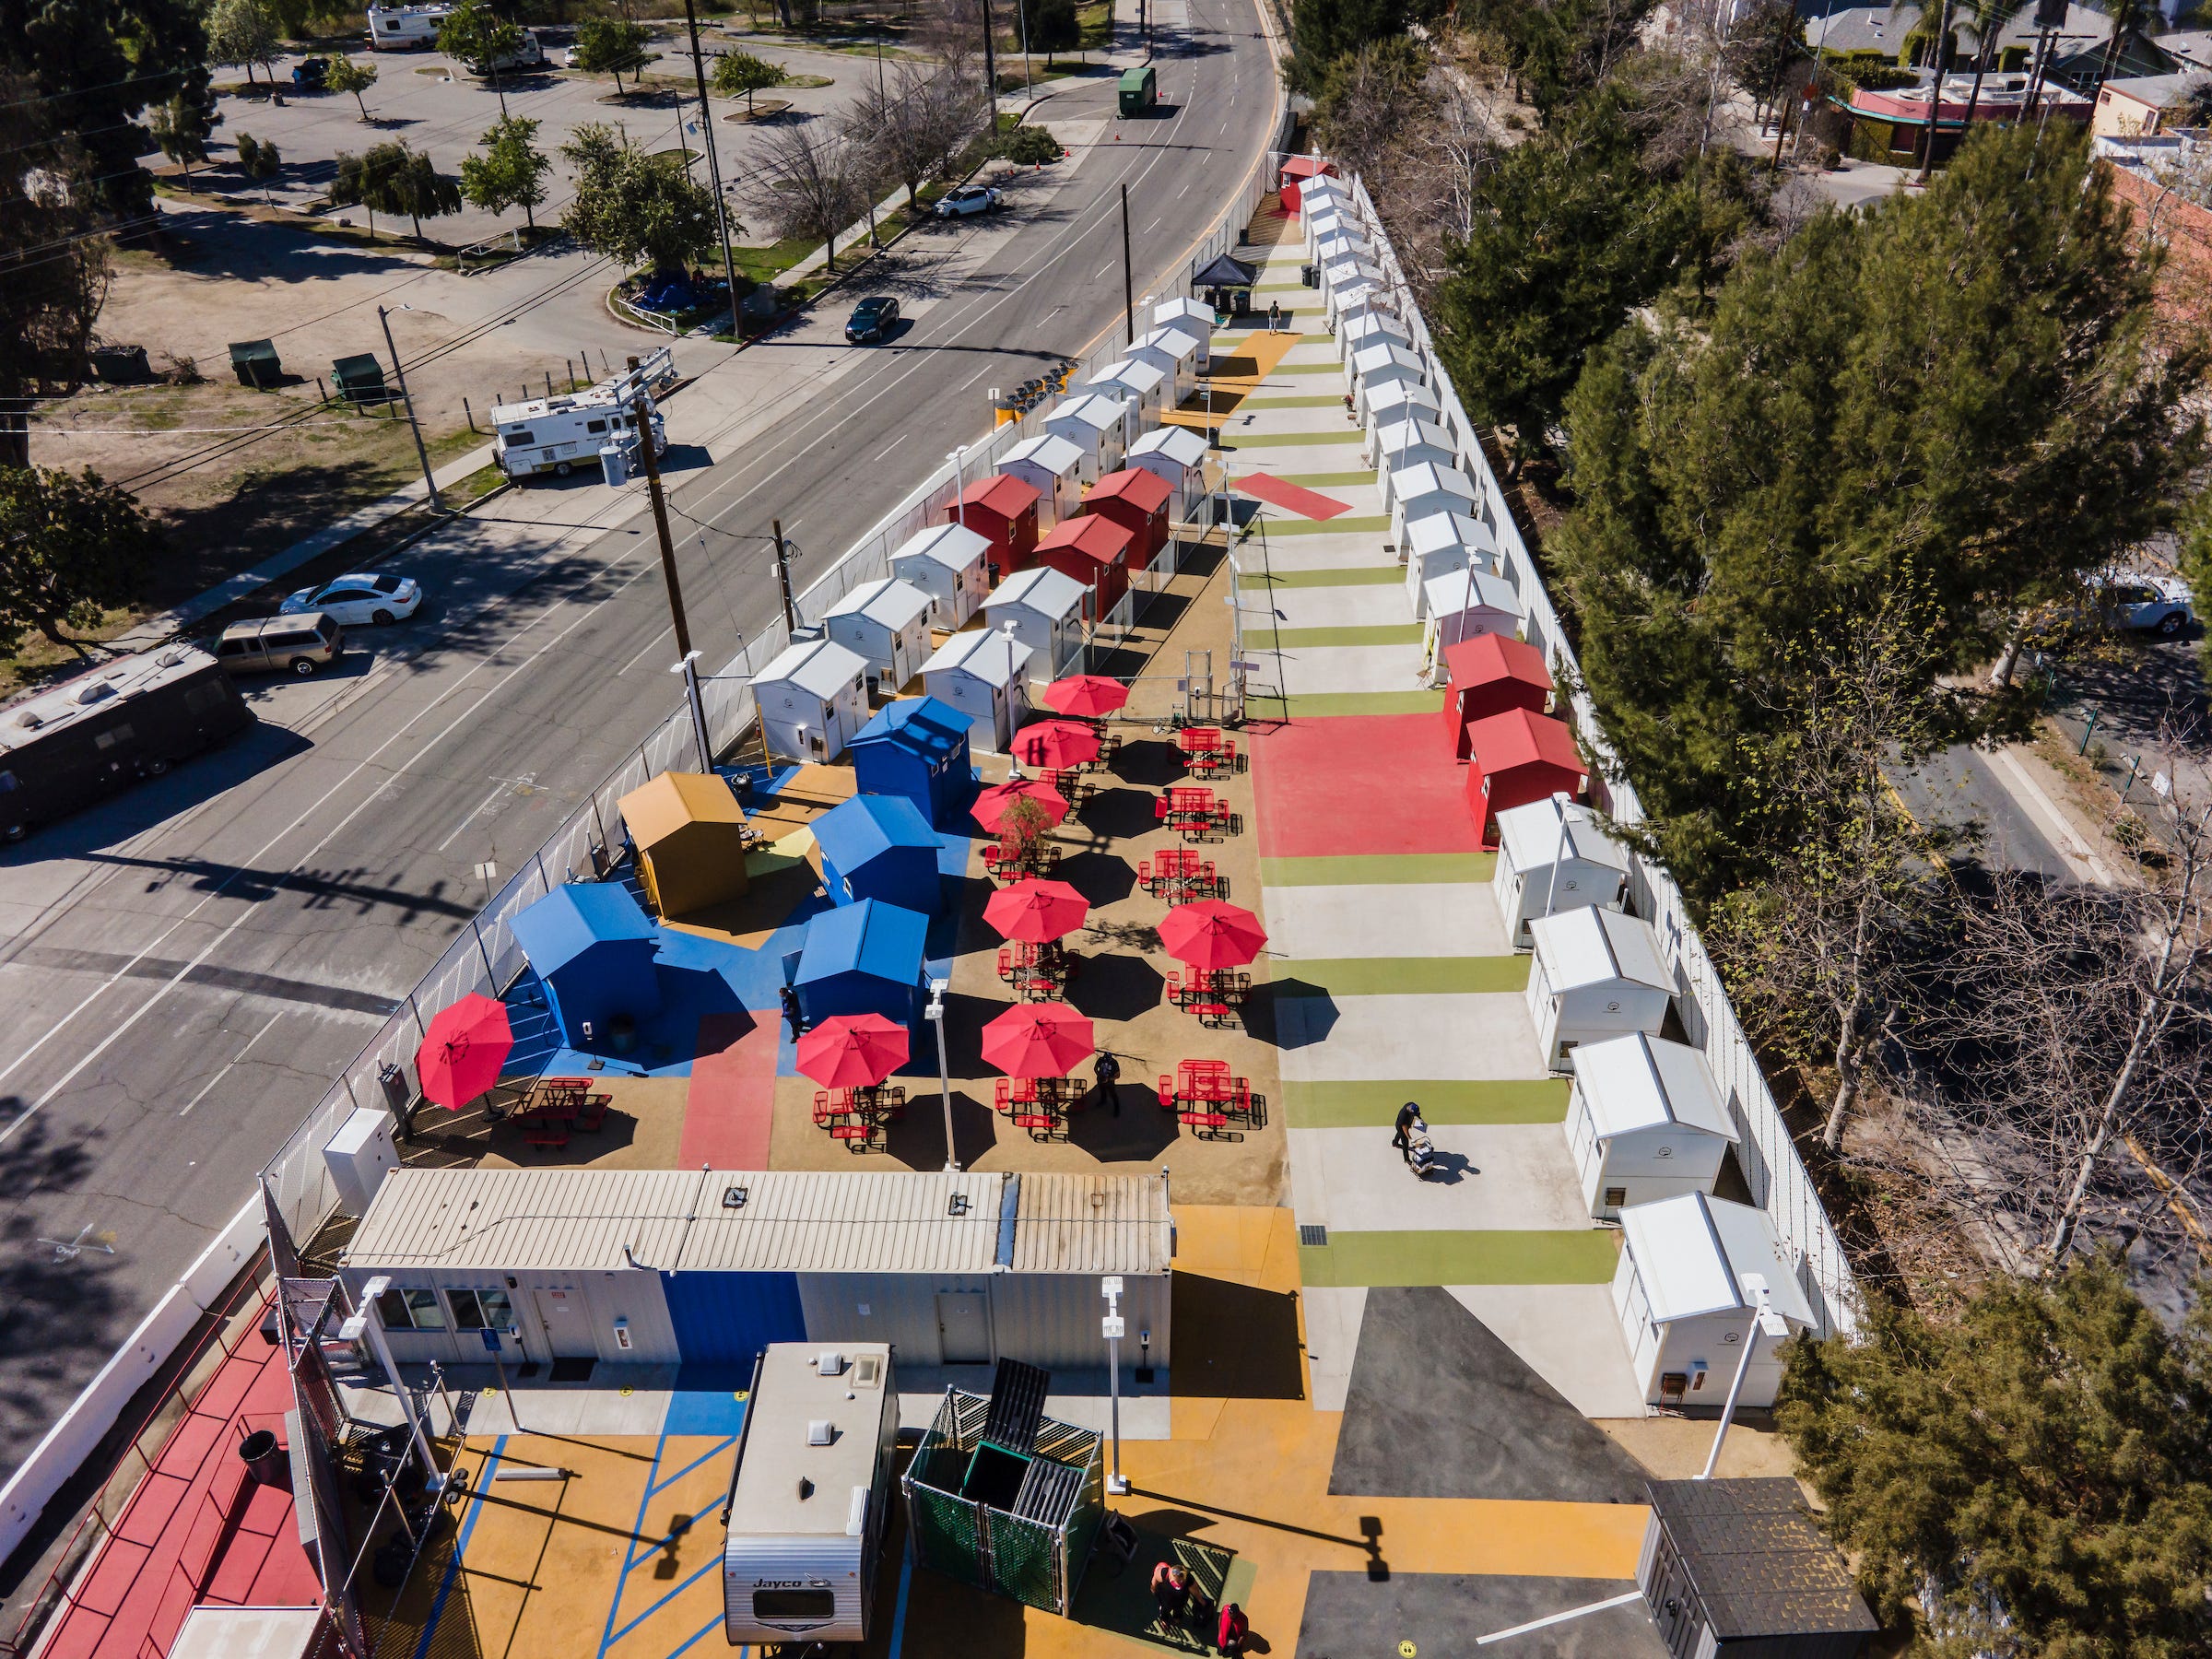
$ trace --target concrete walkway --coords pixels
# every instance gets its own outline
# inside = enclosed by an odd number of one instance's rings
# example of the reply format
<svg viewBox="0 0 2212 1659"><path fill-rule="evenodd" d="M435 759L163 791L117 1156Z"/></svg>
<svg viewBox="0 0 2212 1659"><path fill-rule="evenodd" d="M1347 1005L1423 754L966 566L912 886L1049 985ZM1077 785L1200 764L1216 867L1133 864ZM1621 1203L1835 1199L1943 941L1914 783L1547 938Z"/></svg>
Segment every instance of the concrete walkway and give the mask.
<svg viewBox="0 0 2212 1659"><path fill-rule="evenodd" d="M1342 502L1348 511L1318 522L1269 507L1236 547L1245 652L1257 687L1253 747L1265 906L1277 984L1283 1088L1316 1408L1343 1409L1371 1342L1362 1341L1371 1291L1441 1288L1534 1375L1587 1418L1643 1416L1609 1296L1618 1235L1591 1224L1562 1130L1568 1088L1543 1067L1524 999L1528 959L1510 950L1488 883L1493 860L1479 845L1464 800L1465 772L1441 731L1441 694L1425 688L1422 641L1376 476L1341 402L1341 359L1329 335L1256 335L1264 371L1219 420L1231 477L1263 470ZM1406 1099L1422 1103L1443 1166L1441 1177L1418 1182L1391 1146L1391 1120ZM1315 328L1312 292L1296 282L1303 249L1292 240L1270 257L1257 291L1306 306L1289 325Z"/></svg>

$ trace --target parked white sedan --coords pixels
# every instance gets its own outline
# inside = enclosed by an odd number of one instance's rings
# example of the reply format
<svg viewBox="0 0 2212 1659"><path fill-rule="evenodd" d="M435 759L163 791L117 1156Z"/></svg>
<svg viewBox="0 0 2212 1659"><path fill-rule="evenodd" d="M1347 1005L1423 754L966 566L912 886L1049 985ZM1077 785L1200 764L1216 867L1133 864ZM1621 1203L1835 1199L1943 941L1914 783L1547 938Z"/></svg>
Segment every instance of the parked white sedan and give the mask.
<svg viewBox="0 0 2212 1659"><path fill-rule="evenodd" d="M382 574L356 573L340 576L319 588L306 588L290 594L280 606L280 615L324 611L346 628L367 625L384 626L413 616L421 602L421 590L413 579Z"/></svg>
<svg viewBox="0 0 2212 1659"><path fill-rule="evenodd" d="M994 211L1001 205L1002 197L996 189L985 186L970 184L956 187L938 201L935 210L937 217L944 218L971 216Z"/></svg>

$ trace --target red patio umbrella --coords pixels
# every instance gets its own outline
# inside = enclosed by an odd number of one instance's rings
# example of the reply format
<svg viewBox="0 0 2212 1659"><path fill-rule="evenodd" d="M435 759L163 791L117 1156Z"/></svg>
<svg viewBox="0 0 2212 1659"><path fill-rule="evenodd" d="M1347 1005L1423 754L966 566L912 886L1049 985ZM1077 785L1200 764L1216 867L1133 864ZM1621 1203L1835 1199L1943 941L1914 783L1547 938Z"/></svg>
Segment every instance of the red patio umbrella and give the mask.
<svg viewBox="0 0 2212 1659"><path fill-rule="evenodd" d="M1017 782L994 786L981 790L971 811L975 820L990 834L1001 833L1004 814L1017 798L1031 799L1046 815L1048 825L1056 826L1069 810L1069 804L1052 784L1042 780L1026 779Z"/></svg>
<svg viewBox="0 0 2212 1659"><path fill-rule="evenodd" d="M506 1007L499 1000L473 993L437 1013L429 1022L417 1053L417 1067L425 1099L456 1111L494 1087L514 1043Z"/></svg>
<svg viewBox="0 0 2212 1659"><path fill-rule="evenodd" d="M1065 936L1084 924L1088 903L1069 883L1028 877L993 893L985 905L984 919L1007 939L1039 944Z"/></svg>
<svg viewBox="0 0 2212 1659"><path fill-rule="evenodd" d="M1053 682L1041 693L1042 701L1061 714L1082 718L1096 718L1123 708L1128 700L1130 689L1120 681L1102 676L1077 675Z"/></svg>
<svg viewBox="0 0 2212 1659"><path fill-rule="evenodd" d="M1096 759L1100 751L1100 737L1090 726L1070 720L1051 718L1023 728L1015 737L1016 753L1025 764L1056 770L1081 765Z"/></svg>
<svg viewBox="0 0 2212 1659"><path fill-rule="evenodd" d="M910 1042L907 1030L879 1014L830 1017L804 1034L797 1042L796 1062L799 1071L828 1088L865 1087L880 1083L909 1059Z"/></svg>
<svg viewBox="0 0 2212 1659"><path fill-rule="evenodd" d="M1047 1002L1012 1006L982 1028L982 1053L983 1059L1012 1078L1064 1077L1095 1051L1092 1023L1064 1003Z"/></svg>
<svg viewBox="0 0 2212 1659"><path fill-rule="evenodd" d="M1253 961L1267 940L1258 919L1247 910L1217 900L1182 904L1171 910L1159 929L1163 947L1176 959L1199 969L1215 970L1241 966Z"/></svg>

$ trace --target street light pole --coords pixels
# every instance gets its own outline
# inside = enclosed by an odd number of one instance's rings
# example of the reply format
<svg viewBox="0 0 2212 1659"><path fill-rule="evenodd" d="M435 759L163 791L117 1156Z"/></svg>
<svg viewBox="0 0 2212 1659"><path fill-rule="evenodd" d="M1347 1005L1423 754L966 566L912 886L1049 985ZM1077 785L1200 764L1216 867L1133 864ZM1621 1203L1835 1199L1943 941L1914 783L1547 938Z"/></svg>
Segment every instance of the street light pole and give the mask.
<svg viewBox="0 0 2212 1659"><path fill-rule="evenodd" d="M1569 843L1569 809L1571 798L1566 792L1554 792L1551 798L1559 812L1559 833L1548 881L1545 912L1547 917L1554 913L1559 870L1567 854Z"/></svg>
<svg viewBox="0 0 2212 1659"><path fill-rule="evenodd" d="M1754 1319L1745 1336L1743 1351L1724 1405L1706 1464L1697 1479L1712 1480L1734 1417L1758 1338L1763 1334L1778 1341L1788 1335L1788 1325L1771 1307L1771 1291L1762 1275L1748 1273L1739 1276L1740 1286L1754 1304Z"/></svg>
<svg viewBox="0 0 2212 1659"><path fill-rule="evenodd" d="M429 504L432 512L443 512L442 506L404 375L404 366L396 350L388 321L389 309L379 303L377 311L393 359L396 380L409 422L425 482ZM411 306L403 306L398 309L412 310Z"/></svg>
<svg viewBox="0 0 2212 1659"><path fill-rule="evenodd" d="M703 140L710 171L710 182L715 201L722 252L732 312L732 333L736 334L738 299L726 204L719 173L718 158L712 127L712 115L703 72L694 0L684 0L696 85L701 113Z"/></svg>
<svg viewBox="0 0 2212 1659"><path fill-rule="evenodd" d="M947 1144L945 1172L959 1172L960 1167L957 1158L949 1088L948 1067L944 1027L945 1008L944 995L949 987L949 980L931 979L930 983L930 999L925 1008L925 1017L935 1029L935 1041L939 1062L941 1099Z"/></svg>
<svg viewBox="0 0 2212 1659"><path fill-rule="evenodd" d="M1117 1304L1124 1284L1121 1276L1104 1276L1101 1280L1101 1291L1109 1309L1101 1323L1101 1331L1109 1348L1112 1465L1105 1490L1113 1496L1126 1495L1131 1488L1122 1472L1119 1407L1119 1343L1124 1334L1125 1323Z"/></svg>
<svg viewBox="0 0 2212 1659"><path fill-rule="evenodd" d="M964 509L964 455L967 445L959 445L947 456L954 462L956 472L956 520L960 527L965 528Z"/></svg>
<svg viewBox="0 0 2212 1659"><path fill-rule="evenodd" d="M997 103L997 93L992 18L989 0L982 0L982 8L986 75L987 140L996 137Z"/></svg>

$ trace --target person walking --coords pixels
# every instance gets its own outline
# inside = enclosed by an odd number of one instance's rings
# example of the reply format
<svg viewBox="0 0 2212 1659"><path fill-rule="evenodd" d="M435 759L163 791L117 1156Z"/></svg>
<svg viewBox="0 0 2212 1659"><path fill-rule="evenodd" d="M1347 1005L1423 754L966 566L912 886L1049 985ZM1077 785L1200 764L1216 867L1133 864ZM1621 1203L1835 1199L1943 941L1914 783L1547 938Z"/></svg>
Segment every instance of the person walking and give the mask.
<svg viewBox="0 0 2212 1659"><path fill-rule="evenodd" d="M1094 1065L1094 1086L1100 1099L1111 1105L1117 1116L1119 1109L1117 1087L1121 1070L1118 1061L1110 1051L1100 1050Z"/></svg>
<svg viewBox="0 0 2212 1659"><path fill-rule="evenodd" d="M1411 1135L1416 1126L1422 1123L1420 1110L1417 1102L1407 1100L1400 1109L1394 1120L1393 1147L1401 1151L1402 1159L1410 1162L1411 1149Z"/></svg>
<svg viewBox="0 0 2212 1659"><path fill-rule="evenodd" d="M1268 329L1270 333L1279 332L1281 327L1282 313L1279 300L1271 300L1268 312Z"/></svg>
<svg viewBox="0 0 2212 1659"><path fill-rule="evenodd" d="M1249 1621L1236 1602L1224 1603L1219 1614L1216 1646L1222 1659L1240 1659L1249 1634Z"/></svg>
<svg viewBox="0 0 2212 1659"><path fill-rule="evenodd" d="M1182 1615L1189 1599L1189 1579L1182 1567L1163 1559L1154 1567L1150 1582L1159 1621L1164 1625L1171 1624Z"/></svg>

